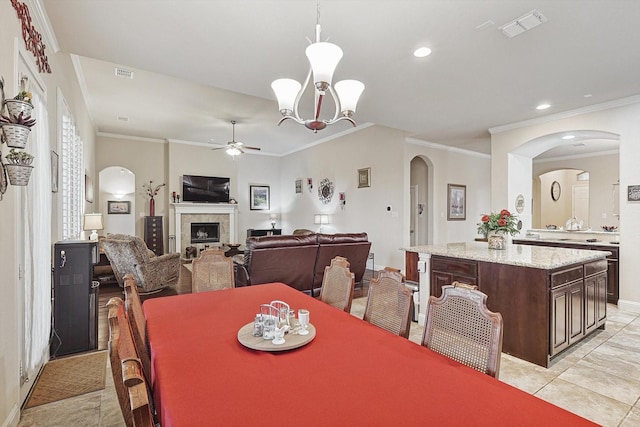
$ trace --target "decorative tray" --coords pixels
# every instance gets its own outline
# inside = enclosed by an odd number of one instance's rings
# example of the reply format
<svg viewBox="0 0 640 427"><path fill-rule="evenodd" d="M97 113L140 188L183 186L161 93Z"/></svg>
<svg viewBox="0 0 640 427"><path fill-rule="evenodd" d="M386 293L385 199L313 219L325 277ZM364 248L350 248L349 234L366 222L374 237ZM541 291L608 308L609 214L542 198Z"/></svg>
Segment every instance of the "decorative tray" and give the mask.
<svg viewBox="0 0 640 427"><path fill-rule="evenodd" d="M243 345L248 348L261 351L277 352L282 351L289 350L301 347L307 344L313 340L316 334L316 329L311 323L306 327L310 334L304 335L298 335L289 333L285 335L285 343L278 345L272 343L272 340L266 340L261 337L256 337L252 335L254 326L254 321L243 326L238 332L238 341Z"/></svg>

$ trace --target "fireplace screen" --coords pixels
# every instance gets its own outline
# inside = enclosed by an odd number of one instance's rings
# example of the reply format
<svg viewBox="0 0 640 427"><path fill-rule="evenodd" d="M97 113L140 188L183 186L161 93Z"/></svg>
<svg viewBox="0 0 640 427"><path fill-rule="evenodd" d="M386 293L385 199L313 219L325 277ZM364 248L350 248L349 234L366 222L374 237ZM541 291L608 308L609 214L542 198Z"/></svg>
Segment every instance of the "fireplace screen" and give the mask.
<svg viewBox="0 0 640 427"><path fill-rule="evenodd" d="M220 225L217 221L212 223L191 223L191 243L201 243L220 242Z"/></svg>

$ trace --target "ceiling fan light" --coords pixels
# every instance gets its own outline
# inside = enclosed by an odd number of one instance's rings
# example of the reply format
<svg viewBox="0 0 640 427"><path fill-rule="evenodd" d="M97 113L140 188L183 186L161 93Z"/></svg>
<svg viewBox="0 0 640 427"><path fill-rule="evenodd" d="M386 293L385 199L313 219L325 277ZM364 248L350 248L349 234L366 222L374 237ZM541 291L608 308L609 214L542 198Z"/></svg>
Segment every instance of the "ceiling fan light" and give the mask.
<svg viewBox="0 0 640 427"><path fill-rule="evenodd" d="M355 80L343 80L335 83L335 89L339 99L342 110L341 112L346 116L349 116L356 111L357 103L365 87L362 82Z"/></svg>
<svg viewBox="0 0 640 427"><path fill-rule="evenodd" d="M279 109L282 114L290 114L294 109L295 100L301 88L301 84L297 80L283 78L275 80L272 82L271 86L277 98L279 105Z"/></svg>
<svg viewBox="0 0 640 427"><path fill-rule="evenodd" d="M227 154L233 157L237 156L241 154L241 152L237 147L233 146L230 147L226 149L226 151Z"/></svg>
<svg viewBox="0 0 640 427"><path fill-rule="evenodd" d="M333 74L337 66L343 55L342 49L333 43L323 42L317 42L308 46L305 52L310 62L314 77L314 81L316 88L321 91L325 90L327 85L331 85Z"/></svg>

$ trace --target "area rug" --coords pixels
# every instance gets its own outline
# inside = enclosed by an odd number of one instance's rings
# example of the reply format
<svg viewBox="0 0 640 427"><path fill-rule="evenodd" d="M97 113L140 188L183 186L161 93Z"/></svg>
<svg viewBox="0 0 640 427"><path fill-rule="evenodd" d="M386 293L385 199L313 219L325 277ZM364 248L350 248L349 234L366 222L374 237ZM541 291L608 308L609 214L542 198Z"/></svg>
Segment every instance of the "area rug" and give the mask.
<svg viewBox="0 0 640 427"><path fill-rule="evenodd" d="M32 391L24 408L28 408L104 389L107 354L106 350L92 353L67 357L48 362L44 367Z"/></svg>

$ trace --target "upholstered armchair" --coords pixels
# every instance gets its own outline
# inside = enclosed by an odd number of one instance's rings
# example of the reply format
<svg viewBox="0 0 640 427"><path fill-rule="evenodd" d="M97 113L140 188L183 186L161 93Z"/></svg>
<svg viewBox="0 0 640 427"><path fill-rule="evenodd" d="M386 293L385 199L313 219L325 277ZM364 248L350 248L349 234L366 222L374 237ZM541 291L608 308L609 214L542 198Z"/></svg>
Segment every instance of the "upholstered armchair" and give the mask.
<svg viewBox="0 0 640 427"><path fill-rule="evenodd" d="M115 276L120 286L124 288L124 274L132 274L142 293L154 292L176 284L179 278L181 264L179 252L157 256L147 248L143 240L135 236L118 234L116 235L109 235L102 241L103 249L111 264Z"/></svg>

